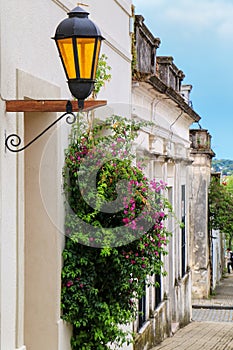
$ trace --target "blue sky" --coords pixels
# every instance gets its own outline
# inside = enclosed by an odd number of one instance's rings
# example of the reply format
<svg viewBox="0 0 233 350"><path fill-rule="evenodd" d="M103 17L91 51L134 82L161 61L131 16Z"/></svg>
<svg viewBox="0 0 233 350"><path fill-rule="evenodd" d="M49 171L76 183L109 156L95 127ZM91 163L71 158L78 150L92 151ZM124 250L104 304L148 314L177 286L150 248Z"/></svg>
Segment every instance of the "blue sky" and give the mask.
<svg viewBox="0 0 233 350"><path fill-rule="evenodd" d="M174 1L168 0L133 0L135 6L136 14L141 14L145 18L144 22L155 37L159 37L161 41L160 47L157 51L157 55L172 56L177 67L183 71L185 75L184 84L191 84L193 87L191 94L191 98L194 110L199 114L201 118L200 123L203 128L208 129L212 137L212 148L216 154L216 158L229 159L233 159L233 42L233 0L178 0ZM199 127L195 123L193 127Z"/></svg>

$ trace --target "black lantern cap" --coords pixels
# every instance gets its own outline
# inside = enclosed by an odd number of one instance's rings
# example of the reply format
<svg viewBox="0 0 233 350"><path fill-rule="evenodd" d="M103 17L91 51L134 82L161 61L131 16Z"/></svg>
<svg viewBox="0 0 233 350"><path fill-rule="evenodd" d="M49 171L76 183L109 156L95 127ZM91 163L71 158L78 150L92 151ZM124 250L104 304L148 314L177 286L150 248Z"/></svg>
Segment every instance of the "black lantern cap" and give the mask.
<svg viewBox="0 0 233 350"><path fill-rule="evenodd" d="M99 29L88 17L89 13L80 7L78 6L71 10L68 14L69 18L64 19L57 27L54 39L59 39L72 36L87 37L92 36L90 37L97 36L103 39L105 38L103 38Z"/></svg>

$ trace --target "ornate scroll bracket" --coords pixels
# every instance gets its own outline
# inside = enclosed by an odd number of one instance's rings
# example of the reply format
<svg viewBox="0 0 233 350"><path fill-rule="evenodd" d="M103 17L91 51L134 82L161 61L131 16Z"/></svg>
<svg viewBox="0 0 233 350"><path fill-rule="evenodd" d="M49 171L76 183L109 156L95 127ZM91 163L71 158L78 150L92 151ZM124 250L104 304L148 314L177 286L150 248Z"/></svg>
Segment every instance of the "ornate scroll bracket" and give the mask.
<svg viewBox="0 0 233 350"><path fill-rule="evenodd" d="M66 116L66 121L68 124L72 124L76 121L76 117L73 111L81 111L86 112L106 105L108 101L100 100L86 100L82 106L78 105L77 101L53 100L7 100L6 103L6 112L52 112L65 111L65 113L63 114L44 130L27 144L20 148L18 148L21 144L22 141L20 136L16 134L11 134L5 137L5 149L15 153L20 152L26 149L50 129L63 118Z"/></svg>
<svg viewBox="0 0 233 350"><path fill-rule="evenodd" d="M45 129L28 143L24 146L20 148L17 147L20 146L22 141L20 136L16 134L11 134L6 137L5 142L5 148L12 152L20 152L26 149L27 148L37 140L50 129L63 118L66 116L66 122L71 125L72 124L76 121L76 117L74 113L72 111L72 103L69 101L67 101L66 108L66 112L63 114Z"/></svg>

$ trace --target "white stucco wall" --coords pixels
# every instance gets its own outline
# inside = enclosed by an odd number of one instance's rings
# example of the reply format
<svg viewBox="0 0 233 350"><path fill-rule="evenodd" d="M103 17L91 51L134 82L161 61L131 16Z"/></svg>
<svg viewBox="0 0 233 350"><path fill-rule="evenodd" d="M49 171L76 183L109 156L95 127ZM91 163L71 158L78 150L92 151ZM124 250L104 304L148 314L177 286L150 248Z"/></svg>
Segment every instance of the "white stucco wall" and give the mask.
<svg viewBox="0 0 233 350"><path fill-rule="evenodd" d="M32 3L25 0L8 2L1 0L1 94L6 99L14 98L16 93L16 82L15 67L21 70L37 76L61 87L61 97L67 97L70 95L65 82L65 77L54 41L50 38L54 36L55 30L59 22L67 16L65 12L78 5L76 1L66 0L44 0ZM108 62L112 69L112 78L110 87L103 92L101 96L113 102L118 102L129 103L130 99L131 71L131 46L130 29L131 1L127 0L108 0L90 0L88 3L89 7L85 7L90 14L89 18L93 20L99 27L106 40L103 43L102 52L106 53L109 58Z"/></svg>
<svg viewBox="0 0 233 350"><path fill-rule="evenodd" d="M100 99L103 95L107 99L109 103L128 103L131 99L131 44L130 27L131 5L131 0L118 0L105 2L107 0L91 0L87 3L91 6L87 10L94 14L91 17L98 25L101 30L102 34L105 39L102 50L108 57L108 63L112 68L111 72L112 76L110 83L106 83L106 87L100 95Z"/></svg>
<svg viewBox="0 0 233 350"><path fill-rule="evenodd" d="M0 348L6 350L20 349L25 350L27 345L26 341L30 342L30 350L36 350L39 346L43 346L49 338L50 350L55 349L69 350L70 330L60 319L60 284L61 252L64 240L60 234L56 232L56 227L51 223L46 225L52 225L55 245L50 248L51 260L47 266L45 259L42 264L44 271L41 276L51 275L55 286L50 285L53 298L53 304L49 305L51 318L47 320L48 324L47 333L43 332L37 346L33 342L33 334L25 336L25 308L27 308L27 328L33 327L35 333L45 309L36 305L41 314L33 317L30 311L30 301L25 307L25 283L29 283L25 278L25 235L24 205L25 199L24 176L24 156L4 151L5 134L17 133L24 138L24 113L5 113L5 100L30 98L35 99L65 99L71 98L67 85L64 72L52 37L59 22L67 16L66 12L77 6L77 1L65 0L18 1L14 0L10 1L0 0L0 148ZM118 105L124 105L129 106L131 101L131 52L130 31L131 1L127 0L89 0L87 9L90 13L90 17L100 28L105 39L101 51L108 56L108 63L112 68L112 78L100 94L99 98L108 100L110 104L115 103L114 112L117 113ZM59 160L67 138L63 141L64 132L59 130L57 137L58 147L57 167L62 168ZM38 284L35 296L31 290L27 290L27 298L34 297L38 301L45 292L43 282ZM36 272L34 259L29 250L26 258L32 261L32 266L27 266L28 273L32 275ZM38 123L38 128L44 125L56 116L52 115L47 117L42 113L35 118L45 118L42 123ZM48 335L52 328L54 335L53 339ZM33 246L35 250L37 242L35 235ZM60 192L60 179L57 179ZM48 301L45 296L45 305Z"/></svg>
<svg viewBox="0 0 233 350"><path fill-rule="evenodd" d="M223 264L222 257L224 248L223 243L223 234L217 230L212 230L212 244L211 248L212 266L212 288L214 291L216 287L222 277L223 269L224 271L225 265Z"/></svg>

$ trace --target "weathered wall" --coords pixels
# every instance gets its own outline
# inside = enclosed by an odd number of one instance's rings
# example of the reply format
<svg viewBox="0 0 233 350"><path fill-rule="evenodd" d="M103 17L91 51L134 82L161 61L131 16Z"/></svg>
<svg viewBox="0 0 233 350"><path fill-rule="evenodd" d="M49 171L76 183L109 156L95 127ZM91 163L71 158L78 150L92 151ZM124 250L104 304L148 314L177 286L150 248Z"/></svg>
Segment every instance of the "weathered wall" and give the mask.
<svg viewBox="0 0 233 350"><path fill-rule="evenodd" d="M191 319L191 273L189 272L185 277L179 280L177 284L173 287L175 296L176 306L176 312L172 316L171 311L172 304L171 295L166 299L155 309L150 311L150 316L144 326L141 328L136 336L136 342L135 340L134 350L148 350L160 343L167 337L171 336L177 329L183 327L189 323ZM174 322L174 316L178 322Z"/></svg>
<svg viewBox="0 0 233 350"><path fill-rule="evenodd" d="M135 17L135 32L136 54L136 70L142 73L147 73L156 74L156 51L160 43L160 39L154 37L145 25L143 16L137 15Z"/></svg>
<svg viewBox="0 0 233 350"><path fill-rule="evenodd" d="M181 83L185 76L183 72L177 68L175 64L173 62L173 57L162 56L158 56L156 61L157 63L156 75L168 86L174 89L175 91L180 92L181 88Z"/></svg>
<svg viewBox="0 0 233 350"><path fill-rule="evenodd" d="M207 130L200 129L190 131L192 146L192 150L191 155L193 159L190 176L191 195L190 200L190 210L189 208L191 226L190 227L191 238L192 272L192 278L193 282L192 293L193 298L206 298L209 296L211 283L210 258L210 239L208 229L208 189L210 181L211 164L211 160L214 154L211 148L211 144L210 142L211 138Z"/></svg>
<svg viewBox="0 0 233 350"><path fill-rule="evenodd" d="M145 128L140 137L138 144L148 158L148 173L151 178L161 179L168 184L168 197L173 206L176 218L180 221L183 214L185 217L185 255L182 262L182 251L181 230L178 223L174 218L170 217L168 221L168 229L172 232L172 236L168 245L168 255L163 257L164 269L169 274L161 278L161 289L162 305L166 304L166 308L157 306L154 301L156 290L150 288L148 302L150 305L150 311L147 315L148 322L142 328L139 332L135 349L149 349L150 345L160 341L178 327L181 327L190 322L191 316L191 276L188 270L190 256L188 251L189 241L188 199L189 197L189 167L191 163L189 157L189 127L193 120L188 116L177 111L177 107L170 99L165 99L163 95L158 93L157 89L152 90L150 85L142 82L133 85L132 105L134 117L155 122L154 128ZM186 201L182 204L181 192L182 186L185 186L185 193ZM184 275L182 275L182 263L184 271ZM156 315L154 320L151 315ZM167 326L163 327L166 322Z"/></svg>
<svg viewBox="0 0 233 350"><path fill-rule="evenodd" d="M198 121L199 116L193 114L193 110L188 113L182 107L185 102L180 96L180 86L184 75L174 64L172 58L157 58L155 72L154 59L151 53L155 46L155 41L159 44L159 39L155 39L144 25L142 16L137 16L135 33L136 37L137 60L136 71L133 78L132 108L133 116L137 119L151 121L155 124L152 128L144 128L138 140L140 151L147 159L147 171L149 177L166 182L168 186L167 196L173 207L176 219L172 217L168 218L167 228L173 234L167 247L168 255L163 257L164 269L168 275L159 277L160 289L150 287L147 296L150 309L146 311L147 322L139 329L135 349L141 349L146 350L162 340L178 328L183 326L190 322L191 316L191 283L189 246L190 242L189 235L189 219L188 215L189 183L190 149L189 128L196 117ZM185 226L182 230L176 220L184 222ZM168 90L173 94L165 95ZM161 294L158 302L157 293ZM179 106L178 101L182 102Z"/></svg>
<svg viewBox="0 0 233 350"><path fill-rule="evenodd" d="M143 328L141 329L136 337L135 345L134 346L134 350L148 350L157 344L161 342L168 336L170 336L170 332L171 328L169 313L169 306L167 301L163 301L157 309L150 314L150 318Z"/></svg>

